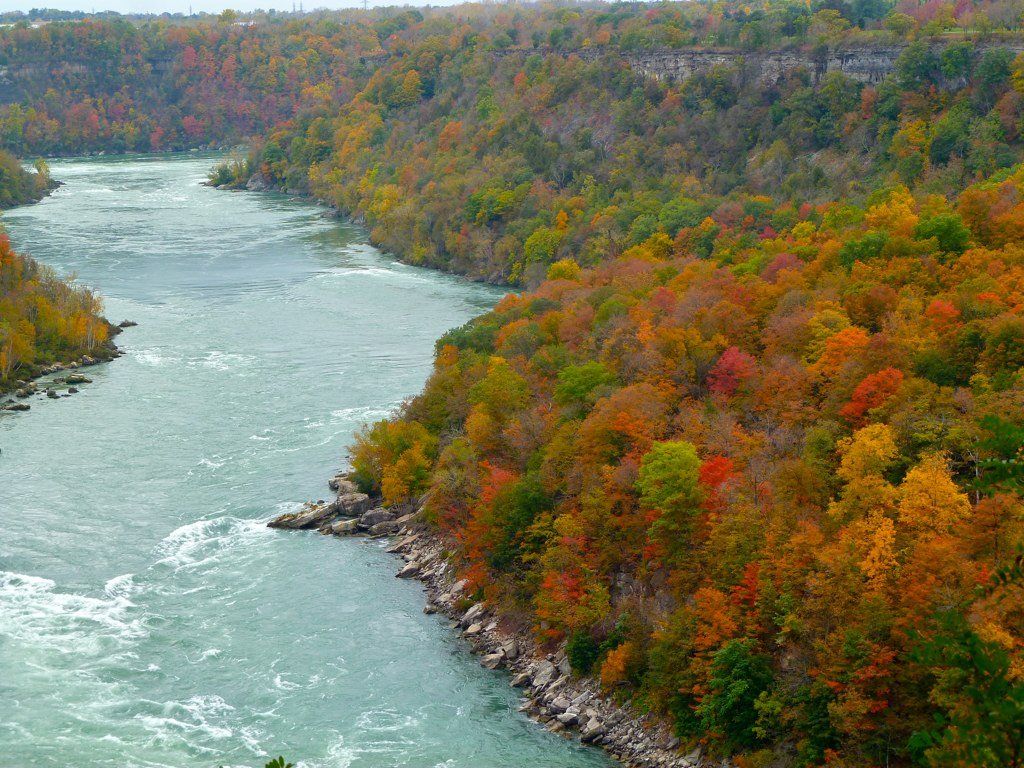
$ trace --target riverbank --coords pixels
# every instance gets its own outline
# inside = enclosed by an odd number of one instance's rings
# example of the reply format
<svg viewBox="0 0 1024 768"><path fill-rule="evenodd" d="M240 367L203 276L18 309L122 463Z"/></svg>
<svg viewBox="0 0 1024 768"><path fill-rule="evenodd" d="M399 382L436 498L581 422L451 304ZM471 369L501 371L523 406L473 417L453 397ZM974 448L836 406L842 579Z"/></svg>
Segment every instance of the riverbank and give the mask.
<svg viewBox="0 0 1024 768"><path fill-rule="evenodd" d="M123 355L123 351L112 342L113 337L121 333L124 327L131 327L134 323L126 321L119 325L109 325L110 339L92 354L50 364L35 366L24 373L23 377L8 381L0 380L0 412L5 411L13 412L28 411L31 407L27 400L34 396L44 396L53 399L72 396L79 391L78 386L93 383L80 369L111 361ZM57 376L45 385L41 387L38 382L44 378L67 371L66 376Z"/></svg>
<svg viewBox="0 0 1024 768"><path fill-rule="evenodd" d="M8 272L2 297L7 305L0 315L0 323L9 330L0 340L7 347L0 350L0 411L27 411L31 406L24 401L36 394L42 394L55 399L77 393L77 385L91 383L82 373L73 373L52 379L51 386L41 388L35 383L42 378L112 360L122 354L112 339L133 322L125 321L116 326L98 314L99 305L89 290L80 288L37 261L14 250L5 236L0 243L0 266ZM38 202L64 184L50 178L44 166L34 177L42 180L31 196L3 208L9 210ZM36 317L44 316L47 330L40 342ZM3 399L13 392L13 399Z"/></svg>
<svg viewBox="0 0 1024 768"><path fill-rule="evenodd" d="M475 602L465 593L466 581L457 579L449 544L423 520L423 506L385 508L380 500L361 493L347 475L338 475L328 483L337 494L334 501L309 502L297 512L283 514L268 522L268 528L316 530L325 535L389 538L388 552L400 558L401 564L396 577L420 581L426 589L425 613L446 616L485 668L506 671L511 685L521 690L524 701L520 710L553 732L561 733L600 748L628 768L691 768L730 765L726 762L704 760L701 748L685 751L666 723L607 696L596 679L573 676L563 648L551 650L540 647L528 629L485 602Z"/></svg>
<svg viewBox="0 0 1024 768"><path fill-rule="evenodd" d="M367 238L371 245L402 263L429 269L445 274L453 274L473 282L514 290L516 286L499 277L479 274L453 268L448 268L441 264L415 262L375 238L363 215L353 211L341 209L331 201L316 196L307 190L287 187L275 184L258 171L246 173L227 183L217 183L211 179L202 182L203 185L222 191L245 191L282 194L310 201L327 209L326 214L336 218L342 218L366 230Z"/></svg>

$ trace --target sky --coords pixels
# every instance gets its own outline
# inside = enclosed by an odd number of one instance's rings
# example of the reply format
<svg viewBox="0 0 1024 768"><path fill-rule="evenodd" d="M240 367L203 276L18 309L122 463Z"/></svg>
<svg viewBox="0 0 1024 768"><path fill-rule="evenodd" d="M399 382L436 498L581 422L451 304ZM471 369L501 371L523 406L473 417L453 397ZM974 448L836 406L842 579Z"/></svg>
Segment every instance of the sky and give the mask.
<svg viewBox="0 0 1024 768"><path fill-rule="evenodd" d="M278 10L291 10L293 0L0 0L0 11L27 11L33 8L45 7L88 12L110 10L122 13L152 13L175 12L188 13L190 5L194 12L219 12L227 8L243 11L274 8ZM316 8L349 8L362 6L362 0L303 0L304 11ZM368 4L372 6L385 5L452 5L457 0L369 0Z"/></svg>

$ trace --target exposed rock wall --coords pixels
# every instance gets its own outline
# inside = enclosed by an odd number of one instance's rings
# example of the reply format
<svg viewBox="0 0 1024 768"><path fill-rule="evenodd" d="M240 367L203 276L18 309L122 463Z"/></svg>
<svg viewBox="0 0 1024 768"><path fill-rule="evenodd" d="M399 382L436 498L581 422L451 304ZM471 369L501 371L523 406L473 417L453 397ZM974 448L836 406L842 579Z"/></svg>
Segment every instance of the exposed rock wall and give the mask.
<svg viewBox="0 0 1024 768"><path fill-rule="evenodd" d="M856 81L877 84L895 69L896 63L906 44L894 45L854 46L834 49L753 51L730 49L653 49L621 52L609 47L598 46L557 52L565 56L574 55L588 61L597 61L609 57L625 60L636 71L646 76L673 82L679 82L707 72L716 67L725 67L740 73L746 80L766 84L774 84L789 72L805 71L814 83L818 83L827 73L839 72ZM976 46L976 55L995 48L1006 48L1015 53L1024 52L1024 43L987 43ZM520 49L497 50L496 56L524 55L554 53L554 49ZM963 83L952 82L944 84L950 87L961 87ZM946 45L934 45L935 51L941 51Z"/></svg>
<svg viewBox="0 0 1024 768"><path fill-rule="evenodd" d="M775 83L790 71L805 70L816 83L828 72L840 72L853 79L868 83L878 83L893 70L902 48L894 47L833 50L823 55L796 51L745 52L718 50L667 50L638 52L626 56L631 66L644 75L671 81L681 81L718 67L738 68L758 82Z"/></svg>
<svg viewBox="0 0 1024 768"><path fill-rule="evenodd" d="M883 46L838 48L825 51L763 51L746 52L731 50L653 50L623 54L635 70L647 76L673 81L680 81L708 71L717 66L724 66L738 69L758 83L775 83L787 73L802 70L808 73L815 84L827 74L837 72L857 81L873 84L879 83L895 69L898 58L905 49L904 45ZM992 48L1006 48L1017 54L1024 51L1024 44L1007 44L983 44L976 48L976 56ZM949 83L950 88L963 84ZM937 51L945 46L936 46Z"/></svg>

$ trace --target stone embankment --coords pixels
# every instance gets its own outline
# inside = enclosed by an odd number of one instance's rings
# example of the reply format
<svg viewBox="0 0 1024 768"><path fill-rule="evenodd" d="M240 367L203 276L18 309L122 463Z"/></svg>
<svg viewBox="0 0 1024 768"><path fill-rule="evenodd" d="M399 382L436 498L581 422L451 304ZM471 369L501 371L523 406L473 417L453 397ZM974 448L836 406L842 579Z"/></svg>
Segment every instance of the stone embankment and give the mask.
<svg viewBox="0 0 1024 768"><path fill-rule="evenodd" d="M425 584L427 601L425 613L447 615L485 668L508 672L512 685L522 690L524 702L520 710L552 731L578 736L582 742L599 746L623 764L635 768L708 768L713 765L725 768L727 764L704 759L699 748L687 752L663 723L606 697L596 680L573 676L564 650L546 651L525 631L484 602L474 602L466 590L466 581L457 579L444 541L421 521L422 510L415 507L387 508L358 489L348 476L340 475L329 482L337 497L332 501L310 502L294 513L285 514L267 523L270 528L315 529L324 535L393 537L387 551L402 558L397 578L416 579Z"/></svg>

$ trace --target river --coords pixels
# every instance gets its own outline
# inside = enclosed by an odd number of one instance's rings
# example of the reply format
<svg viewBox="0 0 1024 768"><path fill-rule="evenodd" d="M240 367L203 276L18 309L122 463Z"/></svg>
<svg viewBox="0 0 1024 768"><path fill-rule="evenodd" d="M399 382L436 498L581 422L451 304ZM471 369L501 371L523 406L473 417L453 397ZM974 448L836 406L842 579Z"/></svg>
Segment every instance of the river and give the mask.
<svg viewBox="0 0 1024 768"><path fill-rule="evenodd" d="M309 767L583 768L610 765L602 754L546 732L515 711L519 700L501 675L480 669L442 618L424 615L420 585L394 579L396 563L379 542L268 530L265 520L328 492L324 482L341 465L345 448L359 423L380 418L423 385L436 337L489 308L501 295L496 289L397 263L368 244L362 230L326 217L317 205L279 195L217 191L199 185L214 159L192 155L54 161L51 171L67 184L41 204L8 211L2 218L16 247L101 292L109 319L138 321L119 338L125 357L87 370L94 382L67 399L33 398L31 412L0 415L0 765L9 768L259 766L279 752Z"/></svg>

